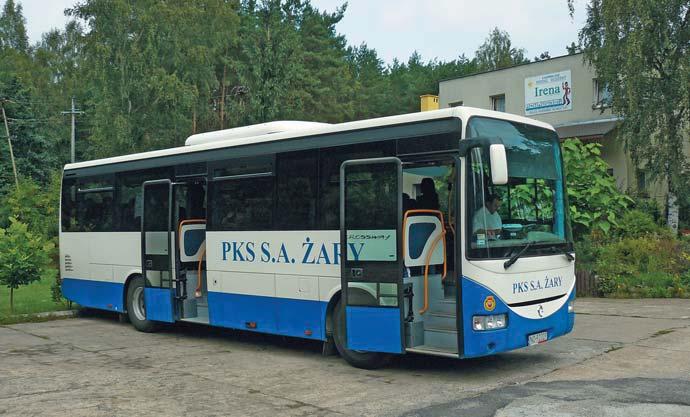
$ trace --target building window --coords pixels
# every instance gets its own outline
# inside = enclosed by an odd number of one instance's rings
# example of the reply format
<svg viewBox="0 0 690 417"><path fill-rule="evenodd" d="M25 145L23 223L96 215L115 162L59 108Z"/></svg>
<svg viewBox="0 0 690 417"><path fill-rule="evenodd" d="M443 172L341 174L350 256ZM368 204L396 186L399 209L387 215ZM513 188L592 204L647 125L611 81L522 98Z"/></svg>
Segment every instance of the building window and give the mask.
<svg viewBox="0 0 690 417"><path fill-rule="evenodd" d="M594 82L595 96L595 100L594 107L609 107L612 102L612 95L610 90L608 84L601 81L595 79Z"/></svg>
<svg viewBox="0 0 690 417"><path fill-rule="evenodd" d="M614 176L614 172L613 168L608 168L607 170L607 174L612 177Z"/></svg>
<svg viewBox="0 0 690 417"><path fill-rule="evenodd" d="M463 106L463 101L458 101L454 102L450 102L448 106L452 108L452 107L456 107Z"/></svg>
<svg viewBox="0 0 690 417"><path fill-rule="evenodd" d="M490 97L491 101L491 109L495 111L505 112L505 95L503 94L501 95L492 96Z"/></svg>

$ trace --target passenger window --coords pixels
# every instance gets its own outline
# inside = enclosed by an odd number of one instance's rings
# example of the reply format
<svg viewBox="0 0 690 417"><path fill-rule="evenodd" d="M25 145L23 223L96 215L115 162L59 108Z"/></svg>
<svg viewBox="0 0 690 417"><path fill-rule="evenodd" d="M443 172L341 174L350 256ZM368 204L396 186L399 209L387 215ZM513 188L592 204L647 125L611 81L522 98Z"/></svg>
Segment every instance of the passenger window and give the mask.
<svg viewBox="0 0 690 417"><path fill-rule="evenodd" d="M167 167L160 169L153 169L142 171L138 171L121 173L116 175L117 193L116 210L118 222L115 228L119 231L138 231L141 229L142 199L142 185L145 181L170 178L170 171Z"/></svg>
<svg viewBox="0 0 690 417"><path fill-rule="evenodd" d="M277 205L276 230L313 230L316 226L317 176L317 151L299 152L286 154L279 156L277 164Z"/></svg>
<svg viewBox="0 0 690 417"><path fill-rule="evenodd" d="M384 142L376 142L322 149L320 151L320 167L321 171L320 178L319 201L319 223L321 229L332 230L340 228L340 213L339 209L340 199L340 191L339 187L340 173L340 166L345 160L372 158L391 156L395 155L395 141L388 141Z"/></svg>
<svg viewBox="0 0 690 417"><path fill-rule="evenodd" d="M114 190L111 181L103 179L94 179L90 180L80 181L76 193L77 210L76 211L77 222L76 226L77 231L96 232L112 231L113 221L113 194Z"/></svg>
<svg viewBox="0 0 690 417"><path fill-rule="evenodd" d="M271 230L273 226L274 182L273 176L218 180L213 182L211 186L211 216L209 230L252 230L256 231Z"/></svg>
<svg viewBox="0 0 690 417"><path fill-rule="evenodd" d="M64 179L62 186L61 219L62 232L73 232L78 231L77 224L76 210L77 206L76 201L76 197L77 183L75 179Z"/></svg>

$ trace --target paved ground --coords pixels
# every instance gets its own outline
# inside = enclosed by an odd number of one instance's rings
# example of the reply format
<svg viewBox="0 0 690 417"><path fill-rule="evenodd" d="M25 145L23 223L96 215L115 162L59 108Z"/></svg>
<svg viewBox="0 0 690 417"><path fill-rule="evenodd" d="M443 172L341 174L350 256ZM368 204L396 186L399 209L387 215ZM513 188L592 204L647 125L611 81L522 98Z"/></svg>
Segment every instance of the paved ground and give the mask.
<svg viewBox="0 0 690 417"><path fill-rule="evenodd" d="M535 415L690 416L690 300L605 300L583 299L576 302L576 327L572 334L540 346L478 360L463 361L408 355L384 370L368 371L352 368L336 356L321 357L319 344L297 340L181 325L157 334L141 334L110 316L89 317L41 323L0 326L0 415L147 415L420 415L527 416Z"/></svg>

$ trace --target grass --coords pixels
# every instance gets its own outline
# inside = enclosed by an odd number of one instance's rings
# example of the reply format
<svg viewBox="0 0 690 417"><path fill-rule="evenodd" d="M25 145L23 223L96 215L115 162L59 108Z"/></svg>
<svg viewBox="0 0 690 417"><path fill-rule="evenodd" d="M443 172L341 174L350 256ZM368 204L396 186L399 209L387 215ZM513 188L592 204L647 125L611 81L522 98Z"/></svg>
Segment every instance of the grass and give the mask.
<svg viewBox="0 0 690 417"><path fill-rule="evenodd" d="M14 315L28 314L64 310L68 308L66 303L55 303L51 297L51 286L53 282L51 279L43 279L19 288L14 291ZM4 321L11 316L10 311L10 289L4 286L0 288L0 320Z"/></svg>

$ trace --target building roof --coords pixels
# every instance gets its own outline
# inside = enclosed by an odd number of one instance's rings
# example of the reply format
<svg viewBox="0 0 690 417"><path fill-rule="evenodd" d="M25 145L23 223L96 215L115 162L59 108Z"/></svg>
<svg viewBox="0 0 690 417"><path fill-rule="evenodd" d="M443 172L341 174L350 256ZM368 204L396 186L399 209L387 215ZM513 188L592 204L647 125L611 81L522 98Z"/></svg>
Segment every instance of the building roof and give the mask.
<svg viewBox="0 0 690 417"><path fill-rule="evenodd" d="M573 56L582 55L582 51L574 54L568 54L546 59L537 61L533 61L501 68L477 72L469 74L442 79L438 82L440 83L460 79L473 77L485 74L490 73L512 69L513 68L526 66L531 65L535 65L555 60Z"/></svg>

